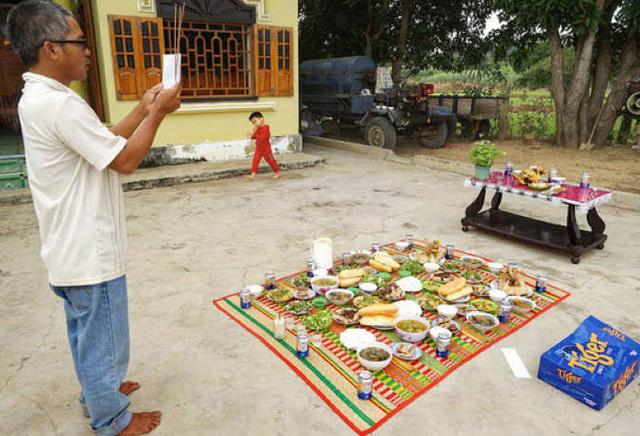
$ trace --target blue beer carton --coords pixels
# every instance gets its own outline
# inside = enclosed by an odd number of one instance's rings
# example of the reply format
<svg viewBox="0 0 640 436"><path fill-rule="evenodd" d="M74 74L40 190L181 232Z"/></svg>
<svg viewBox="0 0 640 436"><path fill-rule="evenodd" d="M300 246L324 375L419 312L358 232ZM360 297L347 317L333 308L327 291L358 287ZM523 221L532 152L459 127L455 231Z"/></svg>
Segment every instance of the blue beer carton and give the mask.
<svg viewBox="0 0 640 436"><path fill-rule="evenodd" d="M541 358L537 377L596 410L600 410L638 376L640 363L640 344L616 329L590 316L569 336L544 353Z"/></svg>

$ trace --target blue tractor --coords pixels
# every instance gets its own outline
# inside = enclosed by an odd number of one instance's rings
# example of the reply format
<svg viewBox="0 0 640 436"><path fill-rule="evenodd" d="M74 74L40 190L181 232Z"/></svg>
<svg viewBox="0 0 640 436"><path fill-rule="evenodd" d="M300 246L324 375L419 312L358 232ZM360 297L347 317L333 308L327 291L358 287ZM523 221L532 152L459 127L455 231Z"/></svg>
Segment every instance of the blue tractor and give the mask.
<svg viewBox="0 0 640 436"><path fill-rule="evenodd" d="M304 134L314 135L321 132L321 120L330 119L340 124L351 124L361 127L366 142L370 145L392 149L396 146L398 135L417 137L422 147L439 148L455 134L456 118L449 108L435 105L429 97L434 91L434 85L424 83L376 90L377 67L373 60L365 56L348 57L305 61L300 66L301 129Z"/></svg>

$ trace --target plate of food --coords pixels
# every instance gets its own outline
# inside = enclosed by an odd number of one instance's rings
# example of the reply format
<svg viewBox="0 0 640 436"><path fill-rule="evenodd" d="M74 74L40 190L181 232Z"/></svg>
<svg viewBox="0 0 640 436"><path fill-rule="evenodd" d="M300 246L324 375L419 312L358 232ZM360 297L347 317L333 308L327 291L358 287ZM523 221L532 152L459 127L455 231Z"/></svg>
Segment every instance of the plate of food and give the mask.
<svg viewBox="0 0 640 436"><path fill-rule="evenodd" d="M459 273L461 270L460 266L455 262L453 261L445 261L441 266L441 270L446 273Z"/></svg>
<svg viewBox="0 0 640 436"><path fill-rule="evenodd" d="M391 362L393 355L390 347L380 342L378 342L365 346L357 351L358 358L362 366L371 371L378 371L383 369L388 366Z"/></svg>
<svg viewBox="0 0 640 436"><path fill-rule="evenodd" d="M353 263L357 264L362 266L367 265L371 257L369 253L359 252L357 252L352 255L352 259Z"/></svg>
<svg viewBox="0 0 640 436"><path fill-rule="evenodd" d="M310 330L317 331L324 330L330 327L333 322L332 312L328 309L317 310L315 313L303 317L302 320L304 327Z"/></svg>
<svg viewBox="0 0 640 436"><path fill-rule="evenodd" d="M469 268L470 268L474 269L479 268L485 264L484 260L480 258L473 256L462 256L461 261Z"/></svg>
<svg viewBox="0 0 640 436"><path fill-rule="evenodd" d="M395 301L403 299L405 296L405 291L401 288L395 284L390 284L378 289L375 294L375 295L384 300Z"/></svg>
<svg viewBox="0 0 640 436"><path fill-rule="evenodd" d="M488 297L491 288L487 285L484 283L477 283L472 285L471 284L472 291L472 295L479 297Z"/></svg>
<svg viewBox="0 0 640 436"><path fill-rule="evenodd" d="M532 300L525 297L521 297L511 296L506 299L512 306L512 310L516 313L522 315L526 314L533 310L537 307L536 303Z"/></svg>
<svg viewBox="0 0 640 436"><path fill-rule="evenodd" d="M343 307L336 310L333 314L333 320L337 323L343 325L353 325L358 323L360 319L360 315L358 313L358 309L354 308Z"/></svg>
<svg viewBox="0 0 640 436"><path fill-rule="evenodd" d="M311 281L311 286L313 290L317 293L325 293L330 290L337 289L339 284L338 278L333 276L326 276L322 277L314 277Z"/></svg>
<svg viewBox="0 0 640 436"><path fill-rule="evenodd" d="M394 329L394 323L398 313L399 309L398 307L392 304L384 304L380 303L368 306L359 310L358 314L360 315L360 324L366 326L381 330L390 330Z"/></svg>
<svg viewBox="0 0 640 436"><path fill-rule="evenodd" d="M462 273L462 277L466 279L469 284L475 284L482 283L484 279L482 275L478 272L473 270L469 270Z"/></svg>
<svg viewBox="0 0 640 436"><path fill-rule="evenodd" d="M395 325L394 323L395 330L400 339L406 342L415 343L421 341L426 337L429 327L429 322L427 319L420 317L413 317L401 316L396 318Z"/></svg>
<svg viewBox="0 0 640 436"><path fill-rule="evenodd" d="M310 311L313 306L313 303L309 301L292 301L287 304L286 309L291 313L298 316L301 315L306 314Z"/></svg>
<svg viewBox="0 0 640 436"><path fill-rule="evenodd" d="M376 342L375 335L365 329L357 328L350 328L343 331L340 335L340 341L342 345L349 349L354 350L359 349Z"/></svg>
<svg viewBox="0 0 640 436"><path fill-rule="evenodd" d="M311 289L305 287L301 287L297 290L293 292L293 296L295 299L302 300L311 300L317 295L316 292Z"/></svg>
<svg viewBox="0 0 640 436"><path fill-rule="evenodd" d="M419 359L425 353L418 346L412 343L402 342L397 342L392 345L392 354L402 360L410 361L414 361Z"/></svg>
<svg viewBox="0 0 640 436"><path fill-rule="evenodd" d="M285 303L293 298L293 293L290 289L278 288L272 290L267 293L267 298L272 301L276 303Z"/></svg>
<svg viewBox="0 0 640 436"><path fill-rule="evenodd" d="M459 332L460 331L460 327L459 323L453 320L449 320L437 319L438 320L433 320L431 324L432 328L435 327L440 327L448 330L452 333L454 334Z"/></svg>
<svg viewBox="0 0 640 436"><path fill-rule="evenodd" d="M468 313L479 310L475 307L468 303L463 303L461 304L457 304L456 306L458 307L458 311L457 315L463 317L465 317L467 313Z"/></svg>
<svg viewBox="0 0 640 436"><path fill-rule="evenodd" d="M412 274L418 274L422 272L424 272L424 268L422 264L415 260L410 260L402 265L402 270L406 271Z"/></svg>
<svg viewBox="0 0 640 436"><path fill-rule="evenodd" d="M368 306L375 304L381 303L381 299L375 296L364 294L365 295L360 295L354 298L353 303L352 303L356 308L361 309Z"/></svg>
<svg viewBox="0 0 640 436"><path fill-rule="evenodd" d="M501 271L499 278L499 282L492 282L491 286L494 287L498 286L501 289L506 292L508 296L523 296L528 297L533 294L533 290L525 284L524 278L517 267L509 266Z"/></svg>
<svg viewBox="0 0 640 436"><path fill-rule="evenodd" d="M549 189L552 185L546 182L534 182L528 184L529 189L536 191L543 191Z"/></svg>
<svg viewBox="0 0 640 436"><path fill-rule="evenodd" d="M418 278L411 276L405 277L396 281L396 285L398 286L405 292L413 293L420 292L423 288L422 282Z"/></svg>
<svg viewBox="0 0 640 436"><path fill-rule="evenodd" d="M351 301L355 297L352 291L340 289L330 290L330 291L326 292L325 297L332 303L336 305L341 306L346 304Z"/></svg>
<svg viewBox="0 0 640 436"><path fill-rule="evenodd" d="M497 303L493 301L488 299L477 298L470 300L469 304L475 307L479 311L489 313L495 315L499 312L499 307Z"/></svg>
<svg viewBox="0 0 640 436"><path fill-rule="evenodd" d="M432 312L436 312L438 306L442 304L446 304L447 303L436 295L430 294L425 294L417 296L416 300L422 309Z"/></svg>
<svg viewBox="0 0 640 436"><path fill-rule="evenodd" d="M478 311L474 312L471 312L466 315L466 319L469 324L476 329L482 332L485 332L494 328L499 325L499 321L497 317L491 314L485 312Z"/></svg>

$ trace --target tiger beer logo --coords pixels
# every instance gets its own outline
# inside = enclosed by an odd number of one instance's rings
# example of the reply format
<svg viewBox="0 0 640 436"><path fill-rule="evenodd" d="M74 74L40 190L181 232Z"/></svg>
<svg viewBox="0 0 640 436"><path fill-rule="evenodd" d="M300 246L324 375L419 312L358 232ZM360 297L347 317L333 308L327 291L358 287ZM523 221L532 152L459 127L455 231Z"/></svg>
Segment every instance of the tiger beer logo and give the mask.
<svg viewBox="0 0 640 436"><path fill-rule="evenodd" d="M605 353L608 342L600 341L596 333L592 333L588 343L584 345L583 344L575 343L580 353L573 351L571 359L568 363L572 368L576 367L581 368L593 374L599 364L605 366L611 366L615 363L613 358L603 353Z"/></svg>
<svg viewBox="0 0 640 436"><path fill-rule="evenodd" d="M624 372L612 385L612 391L613 395L616 395L622 391L627 385L630 381L634 374L638 362L635 362L627 368Z"/></svg>
<svg viewBox="0 0 640 436"><path fill-rule="evenodd" d="M625 341L626 337L626 336L616 329L610 328L611 327L607 327L603 328L603 331L614 337L621 340L621 341Z"/></svg>
<svg viewBox="0 0 640 436"><path fill-rule="evenodd" d="M559 377L569 384L577 384L581 383L582 377L577 376L571 372L563 369L557 368L558 373Z"/></svg>

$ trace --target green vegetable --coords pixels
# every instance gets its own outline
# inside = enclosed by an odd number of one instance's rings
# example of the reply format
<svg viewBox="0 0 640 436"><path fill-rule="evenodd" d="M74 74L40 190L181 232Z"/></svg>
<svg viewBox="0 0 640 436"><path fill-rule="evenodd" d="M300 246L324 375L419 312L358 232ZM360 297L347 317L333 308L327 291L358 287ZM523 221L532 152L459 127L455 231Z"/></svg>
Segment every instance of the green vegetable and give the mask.
<svg viewBox="0 0 640 436"><path fill-rule="evenodd" d="M477 272L473 271L467 271L462 274L463 277L470 281L482 281L483 279L482 275Z"/></svg>
<svg viewBox="0 0 640 436"><path fill-rule="evenodd" d="M305 273L296 277L293 282L293 285L297 287L308 287L310 284L309 279Z"/></svg>
<svg viewBox="0 0 640 436"><path fill-rule="evenodd" d="M402 266L402 269L407 271L411 273L412 274L416 274L424 271L424 267L418 262L415 260L411 260L407 262Z"/></svg>
<svg viewBox="0 0 640 436"><path fill-rule="evenodd" d="M333 322L332 312L328 309L322 309L311 315L305 316L301 319L303 324L307 329L316 331L323 330L329 327Z"/></svg>
<svg viewBox="0 0 640 436"><path fill-rule="evenodd" d="M476 142L471 149L471 160L475 165L485 167L491 167L497 158L502 156L505 154L501 151L499 151L494 143L490 141L485 140Z"/></svg>
<svg viewBox="0 0 640 436"><path fill-rule="evenodd" d="M311 308L313 305L311 302L307 301L296 301L288 304L287 309L292 312L295 313L299 313L308 312Z"/></svg>
<svg viewBox="0 0 640 436"><path fill-rule="evenodd" d="M421 282L423 286L424 291L429 292L436 292L441 285L442 287L443 282L434 281L426 279L422 279Z"/></svg>
<svg viewBox="0 0 640 436"><path fill-rule="evenodd" d="M493 301L484 299L474 299L469 302L469 304L475 307L480 311L489 313L496 314L499 310L498 304Z"/></svg>

